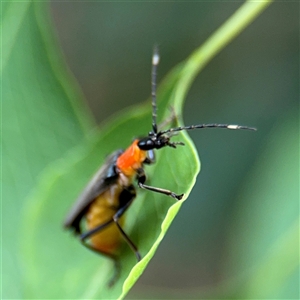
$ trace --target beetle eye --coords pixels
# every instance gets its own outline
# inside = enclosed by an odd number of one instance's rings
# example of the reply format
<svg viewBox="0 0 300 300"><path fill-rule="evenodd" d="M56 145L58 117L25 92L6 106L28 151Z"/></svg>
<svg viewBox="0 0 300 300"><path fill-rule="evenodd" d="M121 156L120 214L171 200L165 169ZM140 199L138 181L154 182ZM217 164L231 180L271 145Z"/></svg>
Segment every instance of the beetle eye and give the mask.
<svg viewBox="0 0 300 300"><path fill-rule="evenodd" d="M142 150L147 150L145 151L151 150L155 148L155 143L151 138L147 137L142 139L138 142L138 147Z"/></svg>

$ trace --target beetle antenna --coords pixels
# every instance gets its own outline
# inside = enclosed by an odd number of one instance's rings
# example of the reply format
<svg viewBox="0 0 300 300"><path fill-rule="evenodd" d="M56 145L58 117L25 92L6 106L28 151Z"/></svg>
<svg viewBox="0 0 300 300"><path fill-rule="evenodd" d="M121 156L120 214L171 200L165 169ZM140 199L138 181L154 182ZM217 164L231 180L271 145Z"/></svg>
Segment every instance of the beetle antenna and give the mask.
<svg viewBox="0 0 300 300"><path fill-rule="evenodd" d="M171 128L167 130L161 131L158 134L158 136L160 136L167 133L178 132L184 130L202 129L205 128L219 128L235 130L249 130L256 131L257 129L253 127L243 126L239 125L221 124L211 123L213 124L202 124L186 126L182 126L174 128Z"/></svg>
<svg viewBox="0 0 300 300"><path fill-rule="evenodd" d="M151 86L152 106L152 125L153 133L156 134L157 134L157 113L156 96L157 76L157 67L159 63L159 58L160 60L158 48L157 46L154 46L152 60L152 67Z"/></svg>

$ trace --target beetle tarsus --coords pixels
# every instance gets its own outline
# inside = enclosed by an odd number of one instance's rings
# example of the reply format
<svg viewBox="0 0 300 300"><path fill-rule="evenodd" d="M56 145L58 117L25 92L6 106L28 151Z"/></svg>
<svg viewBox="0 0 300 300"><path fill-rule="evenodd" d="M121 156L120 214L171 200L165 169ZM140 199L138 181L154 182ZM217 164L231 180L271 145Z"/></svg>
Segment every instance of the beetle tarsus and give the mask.
<svg viewBox="0 0 300 300"><path fill-rule="evenodd" d="M107 284L109 288L112 288L120 277L121 271L121 266L120 262L118 258L114 258L116 259L113 259L114 265L114 271L113 275L108 282L108 284Z"/></svg>
<svg viewBox="0 0 300 300"><path fill-rule="evenodd" d="M179 200L181 200L183 198L184 194L179 194L181 195L176 195L176 199Z"/></svg>

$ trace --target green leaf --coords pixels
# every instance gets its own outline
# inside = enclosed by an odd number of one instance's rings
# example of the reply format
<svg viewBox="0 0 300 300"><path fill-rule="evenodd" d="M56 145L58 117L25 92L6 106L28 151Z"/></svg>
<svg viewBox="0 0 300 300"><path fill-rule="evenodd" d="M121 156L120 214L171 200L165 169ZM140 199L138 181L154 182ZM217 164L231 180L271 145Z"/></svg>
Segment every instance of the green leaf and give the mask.
<svg viewBox="0 0 300 300"><path fill-rule="evenodd" d="M265 147L249 175L246 187L241 195L239 204L233 212L232 223L228 231L228 238L229 244L228 255L229 259L227 269L235 276L240 273L239 284L234 293L234 297L254 299L280 299L287 298L296 300L299 296L299 284L292 284L299 281L299 166L296 162L299 158L299 119L298 112L291 111L280 119L273 130L269 139L265 141Z"/></svg>
<svg viewBox="0 0 300 300"><path fill-rule="evenodd" d="M138 265L132 252L125 243L121 252L122 271L120 280L109 290L106 285L113 271L111 262L88 251L69 233L62 230L63 219L74 200L92 175L101 165L105 157L115 149L127 147L132 137L146 134L151 128L151 108L149 103L130 109L107 123L101 130L82 142L80 147L65 153L74 143L80 144L89 126L87 113L83 113L75 100L70 104L70 99L80 98L79 92L70 90L68 80L58 65L49 35L45 30L40 4L33 3L23 12L24 18L22 30L28 30L27 34L15 34L23 41L16 49L26 49L26 41L31 39L42 44L26 51L28 67L22 65L21 70L17 69L23 76L24 90L31 89L26 94L28 99L35 94L34 100L46 100L42 104L34 102L28 113L38 107L37 117L43 116L36 125L29 127L27 133L39 132L38 139L42 145L41 158L33 152L29 158L37 160L36 176L43 166L47 166L36 189L26 199L20 235L22 244L22 261L25 298L122 298L136 281L151 258L182 203L162 195L140 190L137 198L126 214L127 219L125 229L136 244L144 258ZM158 112L161 121L170 115L169 106L172 105L180 121L180 113L187 93L196 75L208 62L216 54L229 42L267 6L269 2L253 4L249 1L210 39L189 58L174 70L164 82L159 91ZM183 141L187 146L176 149L164 149L158 152L157 164L147 167L146 171L151 185L170 189L187 197L195 181L199 168L197 155L187 134L182 131L175 139ZM15 79L18 59L11 54L6 55L8 60L5 70L10 66L10 60L16 64L10 69ZM49 102L61 106L49 111ZM54 133L55 139L51 142L46 139ZM29 146L35 149L36 142L29 141ZM49 119L45 126L49 132L43 130L42 123ZM36 181L34 180L25 187L32 187ZM26 118L29 124L34 118ZM51 111L56 118L51 120ZM44 50L35 54L36 49ZM48 155L47 150L56 155ZM28 191L22 194L24 199ZM14 91L12 87L6 90ZM57 157L58 161L51 163ZM28 164L35 165L35 161Z"/></svg>
<svg viewBox="0 0 300 300"><path fill-rule="evenodd" d="M46 297L57 298L64 294L71 298L92 298L96 296L116 298L121 293L122 283L136 263L136 259L130 249L125 245L121 255L122 267L121 280L111 289L107 289L106 284L111 275L113 265L104 258L89 252L70 234L62 230L62 224L64 217L74 200L91 176L100 166L106 155L119 147L126 147L133 136L145 135L151 128L151 106L148 104L132 109L110 122L90 140L88 146L84 145L68 154L65 158L54 164L46 171L39 187L30 200L26 212L26 219L24 225L24 234L26 238L24 242L25 260L27 267L26 297L30 298L34 295L39 298ZM165 196L139 190L139 195L130 209L126 213L127 221L125 229L139 247L144 259L132 270L132 274L125 284L125 289L129 289L147 264L175 215L181 203ZM188 137L182 134L176 138L185 142L186 146L173 150L166 149L158 153L157 163L147 169L151 185L167 188L179 193L189 193L199 170L197 155ZM159 94L159 112L165 116L169 116L170 95L174 88L179 71L175 70L174 75L166 81ZM52 289L56 282L62 283L62 289ZM103 272L103 262L108 265L108 272ZM98 279L101 273L106 276L102 279ZM181 163L184 159L184 169ZM169 207L174 204L169 213ZM46 243L42 242L46 236ZM178 111L178 106L173 108ZM168 212L168 217L163 221Z"/></svg>
<svg viewBox="0 0 300 300"><path fill-rule="evenodd" d="M37 183L39 174L47 164L57 159L84 138L92 124L92 120L81 100L81 96L75 84L72 80L56 47L56 43L49 31L48 13L44 4L26 2L7 2L1 4L2 12L2 21L1 25L2 33L2 62L1 66L2 86L2 115L2 171L3 175L2 186L2 227L3 291L3 298L22 298L21 283L22 267L19 252L20 246L18 236L26 196Z"/></svg>

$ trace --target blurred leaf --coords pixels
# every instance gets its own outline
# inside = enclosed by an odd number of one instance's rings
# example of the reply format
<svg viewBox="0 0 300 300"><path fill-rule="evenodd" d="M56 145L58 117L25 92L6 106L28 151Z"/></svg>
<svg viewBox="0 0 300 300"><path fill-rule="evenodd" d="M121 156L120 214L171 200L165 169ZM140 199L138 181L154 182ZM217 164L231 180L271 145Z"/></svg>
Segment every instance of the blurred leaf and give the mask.
<svg viewBox="0 0 300 300"><path fill-rule="evenodd" d="M26 212L26 219L23 231L27 233L24 241L26 254L28 281L27 298L45 296L53 298L65 296L72 298L76 297L87 298L98 296L115 298L120 294L122 283L135 263L136 258L125 244L121 259L123 266L122 279L111 289L107 290L106 284L112 271L107 273L107 277L100 280L99 274L105 274L99 256L89 252L80 245L77 240L62 230L61 225L65 214L73 201L91 176L99 167L105 156L120 146L126 147L133 134L141 135L149 130L151 117L151 107L147 106L133 109L114 121L107 124L95 137L89 145L69 154L67 158L54 165L46 174L39 189L31 200ZM128 218L126 229L139 247L143 257L147 253L161 232L160 226L169 208L175 201L163 195L158 195L144 191L139 191L139 196L126 214ZM157 164L149 169L151 184L155 186L162 186L178 192L188 192L194 182L199 167L196 154L187 138L181 137L185 142L187 146L177 150L165 151L157 158ZM170 97L170 91L175 83L171 82L170 87L166 86L162 89L164 93L160 98L159 110L161 114L166 110ZM140 273L154 253L154 248L136 268L135 273ZM175 213L173 212L163 227L163 232L165 232ZM186 168L181 168L175 161L185 159ZM62 289L52 289L56 282L63 282ZM181 203L177 202L172 210L178 210ZM47 236L47 243L41 243L43 236ZM132 279L126 285L132 285L136 279ZM47 279L49 289L43 286Z"/></svg>
<svg viewBox="0 0 300 300"><path fill-rule="evenodd" d="M48 29L48 12L44 10L44 4L25 2L5 2L2 8L2 39L3 43L2 70L2 149L3 153L2 168L3 175L2 186L3 206L2 215L3 233L2 238L3 260L3 297L21 298L21 279L22 269L19 259L19 248L18 239L21 215L25 198L33 186L37 183L38 175L48 163L55 160L83 139L92 122L88 118L87 109L78 101L81 97L69 74L65 70L65 66L55 46L55 41Z"/></svg>
<svg viewBox="0 0 300 300"><path fill-rule="evenodd" d="M240 298L271 299L280 298L299 299L299 284L290 285L291 282L299 281L299 166L297 162L299 158L299 124L298 115L291 111L290 114L284 117L277 125L266 144L259 159L250 174L246 185L240 196L241 201L232 216L232 225L229 231L229 268L234 275L240 274L239 285L235 294Z"/></svg>
<svg viewBox="0 0 300 300"><path fill-rule="evenodd" d="M2 77L5 115L2 123L5 134L3 138L4 169L3 194L5 201L3 206L4 242L4 298L90 298L95 297L110 298L123 297L134 283L151 257L181 205L166 197L143 191L127 214L128 219L126 229L140 248L144 258L131 272L122 289L122 281L126 278L135 262L135 257L125 244L122 254L123 269L120 280L113 289L109 290L105 287L107 277L112 272L110 262L87 251L79 245L77 240L62 231L61 225L64 215L73 201L94 171L100 166L105 156L118 147L127 147L130 137L148 132L151 118L150 105L133 109L106 125L101 133L97 133L89 140L83 141L93 121L80 101L82 96L64 69L64 65L58 53L51 33L47 14L43 3L22 2L17 5L13 3L3 4L3 41L7 46L3 54ZM159 112L162 119L170 114L167 109L171 102L179 115L187 92L197 73L229 42L267 6L269 2L254 4L248 3L201 48L171 74L160 91L159 98ZM177 136L187 145L177 150L161 151L155 166L147 170L152 185L165 187L180 193L185 191L187 196L192 187L199 168L196 154L187 135L183 133ZM39 184L30 197L26 198L29 192L36 184L39 173L47 166ZM14 287L22 286L20 275L24 281L25 295ZM68 150L82 141L82 146L66 154ZM22 251L22 262L18 261L20 248ZM21 212L24 212L24 219L20 227ZM56 163L50 163L59 158ZM181 168L184 160L185 167ZM22 243L20 247L18 237Z"/></svg>

